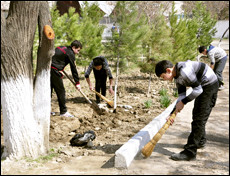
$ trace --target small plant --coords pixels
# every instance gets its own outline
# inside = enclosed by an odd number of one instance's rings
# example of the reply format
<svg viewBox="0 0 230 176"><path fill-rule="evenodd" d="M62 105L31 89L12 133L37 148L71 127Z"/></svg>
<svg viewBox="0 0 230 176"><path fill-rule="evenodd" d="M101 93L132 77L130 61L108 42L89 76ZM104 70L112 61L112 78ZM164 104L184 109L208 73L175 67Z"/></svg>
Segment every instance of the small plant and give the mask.
<svg viewBox="0 0 230 176"><path fill-rule="evenodd" d="M162 96L166 96L167 94L167 89L162 88L159 92L160 95Z"/></svg>
<svg viewBox="0 0 230 176"><path fill-rule="evenodd" d="M174 88L173 91L173 95L174 97L178 97L178 92L177 88Z"/></svg>
<svg viewBox="0 0 230 176"><path fill-rule="evenodd" d="M166 107L166 108L170 105L171 101L171 99L167 96L169 95L164 95L166 96L161 96L160 103L162 107Z"/></svg>
<svg viewBox="0 0 230 176"><path fill-rule="evenodd" d="M144 107L146 108L150 108L152 105L152 100L148 100L144 102Z"/></svg>

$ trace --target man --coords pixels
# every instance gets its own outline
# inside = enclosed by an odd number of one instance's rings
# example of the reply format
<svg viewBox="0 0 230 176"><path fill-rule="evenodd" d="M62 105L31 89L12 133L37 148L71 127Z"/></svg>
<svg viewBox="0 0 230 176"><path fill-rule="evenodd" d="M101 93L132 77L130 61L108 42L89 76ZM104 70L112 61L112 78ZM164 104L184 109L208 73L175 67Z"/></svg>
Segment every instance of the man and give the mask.
<svg viewBox="0 0 230 176"><path fill-rule="evenodd" d="M75 63L75 55L79 53L82 48L80 41L76 40L72 42L70 46L60 46L56 48L55 49L55 54L52 58L51 69L51 95L52 97L52 93L53 89L54 89L57 95L58 99L60 114L60 116L71 117L75 117L67 111L66 102L66 98L64 85L62 80L63 76L61 72L59 71L64 70L64 69L66 65L70 64L70 66L73 78L76 83L76 86L79 91L81 89L80 85L79 78Z"/></svg>
<svg viewBox="0 0 230 176"><path fill-rule="evenodd" d="M95 87L96 91L100 93L100 91L103 96L106 96L106 84L107 76L109 76L110 88L109 86L109 91L112 95L114 93L112 88L113 80L112 74L107 61L105 57L101 56L97 56L99 57L95 57L91 62L86 72L85 73L85 77L90 89L90 90L94 90L93 89L89 76L92 70L93 70L95 79ZM96 102L99 103L100 103L100 98L97 94L96 96Z"/></svg>
<svg viewBox="0 0 230 176"><path fill-rule="evenodd" d="M213 71L207 64L200 62L191 61L179 62L174 66L169 60L164 60L157 63L155 69L156 75L164 80L172 81L174 79L177 87L179 96L174 109L176 114L182 110L187 103L195 99L194 104L193 112L192 120L193 118L191 132L188 138L187 143L184 147L183 151L177 154L173 154L170 159L177 160L192 160L196 158L197 150L198 149L205 146L206 140L205 126L213 107L214 107L216 102L218 90L218 80L216 75ZM186 96L186 87L192 87L192 92ZM173 120L170 122L173 123Z"/></svg>
<svg viewBox="0 0 230 176"><path fill-rule="evenodd" d="M214 71L216 73L219 83L219 90L225 89L224 88L224 84L223 80L222 73L226 64L227 58L227 54L223 49L219 47L215 47L211 45L207 48L206 46L202 46L198 48L199 52L203 54L203 55L207 55L210 60L211 61L210 66Z"/></svg>

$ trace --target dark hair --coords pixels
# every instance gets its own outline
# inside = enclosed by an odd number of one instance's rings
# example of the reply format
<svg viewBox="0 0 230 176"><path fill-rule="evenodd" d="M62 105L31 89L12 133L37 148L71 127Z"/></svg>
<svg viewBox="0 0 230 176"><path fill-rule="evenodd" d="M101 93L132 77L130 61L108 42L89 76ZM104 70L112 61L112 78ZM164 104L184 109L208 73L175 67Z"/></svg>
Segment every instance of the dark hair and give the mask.
<svg viewBox="0 0 230 176"><path fill-rule="evenodd" d="M172 62L167 60L161 60L163 61L159 61L156 65L155 68L155 72L158 77L160 77L162 73L166 73L166 69L168 68L172 68L173 66Z"/></svg>
<svg viewBox="0 0 230 176"><path fill-rule="evenodd" d="M200 53L201 53L206 49L208 48L205 46L201 46L198 48L199 52Z"/></svg>
<svg viewBox="0 0 230 176"><path fill-rule="evenodd" d="M82 50L82 45L80 41L76 40L71 43L71 47L75 46L77 48L81 48Z"/></svg>
<svg viewBox="0 0 230 176"><path fill-rule="evenodd" d="M94 66L96 66L103 65L104 59L104 57L100 56L96 57L93 59Z"/></svg>

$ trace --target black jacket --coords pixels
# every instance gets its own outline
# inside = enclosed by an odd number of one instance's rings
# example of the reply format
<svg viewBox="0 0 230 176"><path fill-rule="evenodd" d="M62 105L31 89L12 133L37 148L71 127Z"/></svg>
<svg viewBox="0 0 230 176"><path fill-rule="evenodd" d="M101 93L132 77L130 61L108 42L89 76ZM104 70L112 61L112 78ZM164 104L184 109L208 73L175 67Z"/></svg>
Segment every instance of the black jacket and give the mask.
<svg viewBox="0 0 230 176"><path fill-rule="evenodd" d="M70 64L70 66L73 78L77 85L78 83L79 85L79 76L76 68L75 61L75 56L74 52L71 47L71 46L66 47L64 46L60 46L56 48L55 49L55 54L52 58L51 68L59 71L64 70L65 66L69 64Z"/></svg>

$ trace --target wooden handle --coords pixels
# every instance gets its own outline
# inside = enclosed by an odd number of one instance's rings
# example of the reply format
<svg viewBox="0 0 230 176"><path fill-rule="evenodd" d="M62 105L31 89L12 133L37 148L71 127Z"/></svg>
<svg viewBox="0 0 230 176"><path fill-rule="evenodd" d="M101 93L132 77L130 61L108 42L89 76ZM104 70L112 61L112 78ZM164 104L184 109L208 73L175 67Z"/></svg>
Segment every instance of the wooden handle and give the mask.
<svg viewBox="0 0 230 176"><path fill-rule="evenodd" d="M63 69L62 71L65 75L72 83L76 89L80 92L89 103L92 104L92 103L82 91L77 89L75 84L76 84L69 76Z"/></svg>
<svg viewBox="0 0 230 176"><path fill-rule="evenodd" d="M152 153L155 147L155 146L157 143L161 138L165 132L169 127L171 122L170 122L172 118L174 121L175 117L175 113L173 113L169 118L165 124L164 125L152 139L144 146L142 150L142 154L146 157L149 157Z"/></svg>
<svg viewBox="0 0 230 176"><path fill-rule="evenodd" d="M111 101L104 96L97 92L98 91L93 90L92 91L98 95L98 96L104 100L112 107L114 107L114 105L113 101Z"/></svg>

